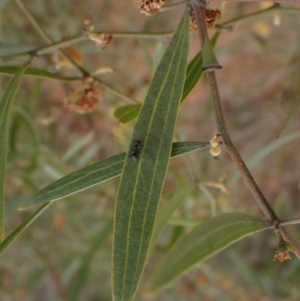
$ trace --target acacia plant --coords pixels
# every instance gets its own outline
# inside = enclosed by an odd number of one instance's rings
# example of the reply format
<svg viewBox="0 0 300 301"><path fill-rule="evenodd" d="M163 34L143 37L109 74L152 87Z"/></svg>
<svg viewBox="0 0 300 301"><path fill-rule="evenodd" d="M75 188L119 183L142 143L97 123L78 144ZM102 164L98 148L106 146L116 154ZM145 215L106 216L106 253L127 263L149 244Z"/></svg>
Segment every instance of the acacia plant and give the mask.
<svg viewBox="0 0 300 301"><path fill-rule="evenodd" d="M199 189L207 190L200 184L201 180L194 174L194 182L181 189L173 188L173 198L161 209L159 204L166 179L170 159L201 149L209 149L216 168L223 158L221 150L225 149L263 214L250 215L244 212L221 212L204 221L195 221L189 231L178 232L170 250L163 253L160 263L149 270L142 290L144 294L153 295L201 262L211 257L248 235L268 229L273 230L278 242L274 257L281 262L291 258L290 251L300 258L300 247L286 229L287 225L300 223L299 219L282 220L264 195L230 138L222 108L222 101L217 79L218 72L226 73L226 69L221 67L213 50L222 33L238 22L275 13L282 14L283 19L287 13L300 14L297 0L272 1L273 5L255 12L221 22L221 9L210 9L206 0L193 0L170 4L164 0L144 0L139 10L150 18L161 11L172 16L173 8L182 8L182 15L175 32L143 33L94 31L91 18L86 18L80 34L56 41L52 40L31 11L21 0L17 0L14 5L23 12L27 19L47 44L41 47L1 56L0 73L13 77L6 86L1 98L0 108L0 229L2 259L6 256L8 248L37 218L55 202L116 177L120 176L112 228L109 220L93 250L97 248L109 234L113 233L112 268L112 298L116 301L132 301L139 286L147 261L153 252L160 235L183 204L187 195L191 195ZM87 114L95 110L103 90L107 90L131 104L115 107L114 116L126 126L134 122L127 151L89 164L59 178L40 190L32 189L35 193L20 200L18 209L23 210L37 205L38 209L7 235L5 229L6 218L5 201L5 178L8 164L28 157L32 158L37 156L35 152L14 154L14 131L11 123L13 112L17 112L27 123L34 137L36 131L30 119L30 112L23 112L14 103L23 77L30 77L78 83L77 87L65 102L65 107L79 113ZM129 95L123 94L101 80L99 74L108 69L91 72L81 63L80 54L69 46L78 42L95 42L100 48L104 48L122 36L129 37L159 39L172 37L156 68L144 101L134 101ZM174 141L178 112L182 104L199 81L203 73L212 101L216 130L210 137L199 137L198 141ZM53 72L38 67L34 62L44 60L51 53L58 63L70 64L79 76L67 76L59 71ZM190 28L197 32L199 51L188 63ZM77 300L86 275L84 268L80 273L80 280L69 293L69 300ZM209 36L207 28L214 28L214 35ZM91 252L85 258L90 265ZM38 171L39 165L36 161L33 169ZM290 4L285 6L278 3Z"/></svg>

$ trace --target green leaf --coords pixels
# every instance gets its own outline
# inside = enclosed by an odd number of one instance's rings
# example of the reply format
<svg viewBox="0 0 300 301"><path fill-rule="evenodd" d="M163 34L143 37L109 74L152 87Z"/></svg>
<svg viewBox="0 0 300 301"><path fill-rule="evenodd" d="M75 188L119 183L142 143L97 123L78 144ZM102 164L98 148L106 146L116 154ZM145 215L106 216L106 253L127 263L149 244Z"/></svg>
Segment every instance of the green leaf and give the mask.
<svg viewBox="0 0 300 301"><path fill-rule="evenodd" d="M185 83L182 97L181 102L185 102L184 101L195 86L201 77L203 73L202 66L203 63L202 58L202 50L195 55L195 56L190 62L188 65L186 75ZM220 32L216 32L214 36L213 36L211 40L211 44L213 47L215 46L217 41L220 34Z"/></svg>
<svg viewBox="0 0 300 301"><path fill-rule="evenodd" d="M98 184L106 181L120 175L122 170L123 164L126 155L127 154L124 153L114 156L78 170L52 183L37 193L36 195L22 203L19 209L24 209L36 205L40 205L49 201L55 201L70 195L81 191Z"/></svg>
<svg viewBox="0 0 300 301"><path fill-rule="evenodd" d="M2 98L0 102L0 242L2 242L4 238L5 234L5 204L4 193L5 176L7 155L8 147L8 143L9 125L12 107L17 93L20 85L23 74L28 66L28 61L24 66L19 68L12 80L8 84L3 94Z"/></svg>
<svg viewBox="0 0 300 301"><path fill-rule="evenodd" d="M209 148L211 147L211 143L209 142L195 141L197 142L174 142L172 146L171 157L174 157L179 156L185 153L190 152L201 149Z"/></svg>
<svg viewBox="0 0 300 301"><path fill-rule="evenodd" d="M142 104L137 104L133 105L127 105L119 107L115 110L114 115L119 121L120 122L124 124L128 122L129 122L137 117L140 111L141 105Z"/></svg>
<svg viewBox="0 0 300 301"><path fill-rule="evenodd" d="M188 65L186 72L186 76L183 93L181 99L181 103L184 102L189 94L195 86L201 77L203 73L202 66L202 52L200 51L195 56ZM137 117L139 113L141 105L130 105L122 106L116 109L114 116L123 124L131 121ZM210 42L213 47L215 46L219 36L221 32L217 32L212 38Z"/></svg>
<svg viewBox="0 0 300 301"><path fill-rule="evenodd" d="M126 157L119 188L115 214L113 256L113 297L115 301L131 301L135 293L142 274L151 240L158 205L165 179L172 147L172 142L177 115L183 88L186 70L188 49L188 27L189 19L186 11L155 73L135 127L131 147L136 139L140 140L140 145L136 145L140 150L140 155L136 158Z"/></svg>
<svg viewBox="0 0 300 301"><path fill-rule="evenodd" d="M33 143L33 145L38 146L40 145L40 138L38 130L36 126L36 124L29 114L22 108L20 107L14 107L13 113L14 112L18 114L17 120L22 122L21 126L20 126L22 129L27 128L27 129L31 136L31 140Z"/></svg>
<svg viewBox="0 0 300 301"><path fill-rule="evenodd" d="M20 210L33 206L43 204L50 201L55 201L76 193L111 179L118 176L122 173L123 164L127 153L122 153L78 170L52 183L44 188L31 198L23 202L19 208ZM186 153L205 148L210 147L210 142L177 142L173 143L172 156L177 156Z"/></svg>
<svg viewBox="0 0 300 301"><path fill-rule="evenodd" d="M215 55L213 48L213 46L207 34L206 33L205 38L202 52L203 62L202 70L205 71L214 71L222 68L219 64Z"/></svg>
<svg viewBox="0 0 300 301"><path fill-rule="evenodd" d="M270 228L270 222L266 221L259 217L246 214L233 212L221 214L207 221L196 227L190 232L183 236L175 245L155 270L149 281L146 289L147 293L151 294L174 282L176 279L195 265L211 257L226 248L230 245L248 235Z"/></svg>
<svg viewBox="0 0 300 301"><path fill-rule="evenodd" d="M25 230L37 217L51 205L50 201L42 206L33 214L24 222L18 227L9 235L6 237L0 245L0 255L4 252L11 243Z"/></svg>
<svg viewBox="0 0 300 301"><path fill-rule="evenodd" d="M76 80L80 80L83 78L77 77L66 77L62 76L52 73L48 72L48 71L36 68L28 67L24 74L24 75L29 76L40 78L50 79L59 81L64 82L71 82ZM20 67L12 66L0 66L0 74L10 75L14 75L19 68Z"/></svg>

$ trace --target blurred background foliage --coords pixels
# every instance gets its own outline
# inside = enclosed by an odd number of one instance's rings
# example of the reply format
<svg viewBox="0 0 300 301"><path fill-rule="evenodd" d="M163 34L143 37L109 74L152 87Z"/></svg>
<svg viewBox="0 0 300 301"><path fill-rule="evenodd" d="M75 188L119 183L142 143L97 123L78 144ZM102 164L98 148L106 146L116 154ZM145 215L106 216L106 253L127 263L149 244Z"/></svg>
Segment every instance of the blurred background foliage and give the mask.
<svg viewBox="0 0 300 301"><path fill-rule="evenodd" d="M236 23L231 31L223 30L216 47L218 59L223 69L217 73L225 115L231 136L245 161L251 163L250 170L281 219L298 218L300 210L299 202L300 174L299 140L300 134L298 106L300 102L300 14L263 15L249 21ZM0 262L0 299L4 301L19 300L27 301L38 300L110 300L110 275L113 213L118 182L117 178L55 203L16 240L3 255ZM6 189L7 231L11 231L29 216L31 211L16 211L20 202L55 180L86 165L127 150L134 122L124 125L120 124L113 114L116 108L130 103L106 90L96 110L89 114L81 115L64 108L63 103L68 93L80 85L78 81L71 84L25 76L14 107L11 123ZM277 239L265 231L242 241L195 268L162 293L147 300L299 300L300 263L296 259L282 264L272 261ZM238 175L226 151L222 153L219 161L214 161L207 150L171 160L161 203L162 208L181 188L190 187L192 192L186 195L182 206L163 233L150 258L142 282L145 283L156 263L182 234L188 230L193 221L201 221L221 212L238 211L261 215L260 210ZM54 41L80 34L84 17L91 14L96 31L153 32L172 31L177 26L182 9L168 11L148 18L138 12L139 1L93 1L47 1L29 0L26 4L40 25ZM86 40L74 45L82 56L83 66L91 72L104 67L112 68L113 72L101 75L101 79L131 98L143 101L156 64L169 39L139 39L129 38L117 38L104 50L97 48L93 42ZM213 112L205 79L202 79L181 108L175 136L179 141L208 140L216 130ZM1 0L0 4L1 22L0 55L10 54L42 46L46 44L31 25L15 2ZM232 3L222 7L222 20L226 20L265 8L257 3ZM63 66L57 71L51 54L35 59L33 66L63 75L78 76L76 69ZM191 33L190 59L199 51L199 43L196 34ZM1 88L6 87L9 77L1 75ZM135 300L146 300L141 287ZM20 65L22 61L9 61L1 65ZM290 227L299 240L299 226Z"/></svg>

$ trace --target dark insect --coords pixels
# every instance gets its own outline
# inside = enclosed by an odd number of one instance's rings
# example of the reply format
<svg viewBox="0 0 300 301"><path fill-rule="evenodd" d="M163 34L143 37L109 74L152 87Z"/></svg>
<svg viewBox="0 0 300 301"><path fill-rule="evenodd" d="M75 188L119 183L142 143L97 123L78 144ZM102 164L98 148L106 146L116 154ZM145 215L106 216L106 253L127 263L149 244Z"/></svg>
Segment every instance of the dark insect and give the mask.
<svg viewBox="0 0 300 301"><path fill-rule="evenodd" d="M133 142L133 144L131 148L130 147L131 154L129 154L129 157L131 157L135 160L139 158L141 150L141 140L137 139L134 139Z"/></svg>

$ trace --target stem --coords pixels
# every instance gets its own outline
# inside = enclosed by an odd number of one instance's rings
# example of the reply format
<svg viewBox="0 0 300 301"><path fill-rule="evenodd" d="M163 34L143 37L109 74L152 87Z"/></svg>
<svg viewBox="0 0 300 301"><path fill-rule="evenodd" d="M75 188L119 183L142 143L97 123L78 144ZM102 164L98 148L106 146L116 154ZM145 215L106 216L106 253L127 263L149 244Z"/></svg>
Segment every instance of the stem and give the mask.
<svg viewBox="0 0 300 301"><path fill-rule="evenodd" d="M280 226L279 229L281 234L285 241L289 243L293 246L294 250L293 250L297 257L300 259L300 247L299 245L290 235L284 228Z"/></svg>
<svg viewBox="0 0 300 301"><path fill-rule="evenodd" d="M88 38L89 37L83 36L83 34L72 37L56 42L40 47L24 52L18 53L12 55L0 56L0 59L4 60L8 60L13 58L26 56L34 54L37 56L45 54L50 53L63 47L79 42Z"/></svg>
<svg viewBox="0 0 300 301"><path fill-rule="evenodd" d="M205 38L207 31L205 17L205 7L204 7L200 4L198 4L192 3L196 24L197 26L197 30L200 42L201 49L203 49Z"/></svg>
<svg viewBox="0 0 300 301"><path fill-rule="evenodd" d="M296 224L300 224L300 218L295 219L285 221L281 221L279 222L279 226L283 226Z"/></svg>
<svg viewBox="0 0 300 301"><path fill-rule="evenodd" d="M267 218L273 224L272 226L280 242L284 240L293 246L296 255L300 260L300 247L297 243L282 226L279 218L274 211L261 191L251 174L231 140L227 129L222 109L216 77L214 71L206 71L207 80L210 87L213 103L216 121L218 130L222 136L224 144L232 160L238 169L243 179L249 190L250 190L261 209ZM207 33L206 22L203 13L204 8L198 3L192 3L193 7L200 40L201 48L203 48L205 37Z"/></svg>
<svg viewBox="0 0 300 301"><path fill-rule="evenodd" d="M206 72L206 76L211 90L212 97L215 115L218 131L222 136L224 144L232 160L238 169L240 173L243 178L246 185L251 192L265 215L269 220L273 221L280 220L264 196L251 174L237 150L231 140L227 129L220 101L220 97L219 93L216 79L215 72Z"/></svg>
<svg viewBox="0 0 300 301"><path fill-rule="evenodd" d="M98 34L108 34L113 36L114 37L118 37L118 38L122 37L126 37L126 38L130 37L137 38L154 39L158 39L168 37L172 37L174 33L174 31L160 32L149 33L145 32L122 32L98 31L91 31L91 33Z"/></svg>
<svg viewBox="0 0 300 301"><path fill-rule="evenodd" d="M278 217L264 196L238 152L232 142L228 133L224 117L220 100L220 96L217 83L216 77L214 71L207 71L206 75L211 92L214 109L218 132L222 135L223 142L232 160L238 169L246 185L253 195L258 204L268 220L275 221L279 221ZM203 48L204 41L207 34L206 23L204 13L204 8L200 3L192 1L196 21L201 47Z"/></svg>
<svg viewBox="0 0 300 301"><path fill-rule="evenodd" d="M54 42L50 44L27 51L9 55L0 56L0 60L8 60L25 57L29 55L35 54L37 56L45 54L50 53L63 47L85 40L89 39L87 35L78 34L80 35L73 36L57 42ZM115 37L131 37L149 39L158 39L167 37L171 37L175 32L150 33L136 32L107 32L101 31L103 32L91 32L99 35L103 33L109 34Z"/></svg>

